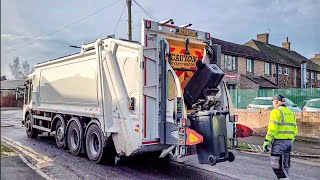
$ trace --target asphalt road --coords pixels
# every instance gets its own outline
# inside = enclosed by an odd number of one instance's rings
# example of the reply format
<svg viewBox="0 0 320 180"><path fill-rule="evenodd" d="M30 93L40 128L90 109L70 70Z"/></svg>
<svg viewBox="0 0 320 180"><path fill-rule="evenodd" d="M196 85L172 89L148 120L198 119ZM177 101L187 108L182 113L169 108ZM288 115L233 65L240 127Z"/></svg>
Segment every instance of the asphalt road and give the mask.
<svg viewBox="0 0 320 180"><path fill-rule="evenodd" d="M1 137L4 142L14 146L33 164L54 179L146 179L239 179L276 179L269 165L269 157L238 152L235 152L236 156L235 162L229 163L230 162L220 163L213 167L208 165L198 165L196 156L190 156L186 158L180 159L175 162L171 161L170 163L163 161L154 159L150 160L142 159L129 159L120 163L115 166L104 164L99 165L92 163L84 156L80 157L71 155L67 150L57 149L53 136L49 137L45 134L40 136L36 139L27 138L24 128L21 125L21 111L17 110L12 110L8 111L1 111ZM293 159L290 171L291 179L318 179L320 176L320 165L319 163Z"/></svg>

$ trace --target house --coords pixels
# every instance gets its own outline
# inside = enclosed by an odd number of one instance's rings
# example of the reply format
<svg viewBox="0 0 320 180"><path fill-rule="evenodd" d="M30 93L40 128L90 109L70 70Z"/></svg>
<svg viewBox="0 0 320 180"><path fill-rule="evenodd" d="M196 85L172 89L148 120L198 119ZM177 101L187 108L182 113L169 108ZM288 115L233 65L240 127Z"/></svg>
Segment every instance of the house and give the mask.
<svg viewBox="0 0 320 180"><path fill-rule="evenodd" d="M22 100L16 100L15 94L16 92L16 88L24 85L24 80L5 80L1 81L1 107L21 107L23 103Z"/></svg>
<svg viewBox="0 0 320 180"><path fill-rule="evenodd" d="M320 65L320 53L316 54L314 54L316 55L312 58L310 60L319 65Z"/></svg>
<svg viewBox="0 0 320 180"><path fill-rule="evenodd" d="M224 80L226 84L229 89L272 89L277 88L277 81L275 73L273 71L276 66L276 61L263 53L251 47L238 44L221 40L216 38L212 38L212 43L215 44L221 45L221 67L225 73Z"/></svg>
<svg viewBox="0 0 320 180"><path fill-rule="evenodd" d="M276 65L272 71L273 75L276 76L277 81L275 82L278 86L278 88L289 88L312 87L320 87L320 66L312 61L303 56L296 52L291 49L291 44L287 36L286 42L282 43L282 47L274 46L276 45L269 44L269 36L268 32L263 34L257 34L257 40L251 40L244 44L246 46L251 47L276 61Z"/></svg>

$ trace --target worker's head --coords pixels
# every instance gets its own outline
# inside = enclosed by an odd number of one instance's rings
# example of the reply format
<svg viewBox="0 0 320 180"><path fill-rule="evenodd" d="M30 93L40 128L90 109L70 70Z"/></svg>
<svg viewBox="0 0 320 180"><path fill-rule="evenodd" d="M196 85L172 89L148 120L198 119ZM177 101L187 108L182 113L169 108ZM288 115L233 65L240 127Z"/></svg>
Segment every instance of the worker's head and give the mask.
<svg viewBox="0 0 320 180"><path fill-rule="evenodd" d="M275 107L276 108L280 106L285 104L285 97L279 94L278 94L274 96L272 100L274 108Z"/></svg>

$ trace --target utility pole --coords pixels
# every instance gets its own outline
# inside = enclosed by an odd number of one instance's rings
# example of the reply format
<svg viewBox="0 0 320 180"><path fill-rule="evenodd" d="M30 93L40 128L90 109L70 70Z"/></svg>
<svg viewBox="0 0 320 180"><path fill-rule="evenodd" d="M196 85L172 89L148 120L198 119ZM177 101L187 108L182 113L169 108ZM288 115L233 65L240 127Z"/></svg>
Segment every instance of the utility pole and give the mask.
<svg viewBox="0 0 320 180"><path fill-rule="evenodd" d="M128 15L128 40L130 40L131 42L132 38L132 27L131 12L132 0L125 0L127 1Z"/></svg>

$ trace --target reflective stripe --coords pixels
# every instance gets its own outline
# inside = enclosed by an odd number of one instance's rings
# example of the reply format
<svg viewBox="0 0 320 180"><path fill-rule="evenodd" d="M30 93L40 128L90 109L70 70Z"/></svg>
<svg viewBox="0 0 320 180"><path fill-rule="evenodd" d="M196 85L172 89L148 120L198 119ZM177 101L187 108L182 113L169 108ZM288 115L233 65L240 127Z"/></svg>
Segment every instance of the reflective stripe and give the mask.
<svg viewBox="0 0 320 180"><path fill-rule="evenodd" d="M292 131L278 131L278 134L294 134L294 132Z"/></svg>
<svg viewBox="0 0 320 180"><path fill-rule="evenodd" d="M292 126L296 127L296 124L294 123L285 123L284 117L284 113L283 112L280 108L281 107L276 108L280 111L281 115L282 124L281 122L279 125L280 126ZM295 119L295 116L294 117Z"/></svg>
<svg viewBox="0 0 320 180"><path fill-rule="evenodd" d="M278 125L281 126L292 126L296 127L296 124L294 123L282 123Z"/></svg>
<svg viewBox="0 0 320 180"><path fill-rule="evenodd" d="M272 138L275 136L271 134L268 134L266 135Z"/></svg>
<svg viewBox="0 0 320 180"><path fill-rule="evenodd" d="M279 124L279 122L275 120L270 120L269 122L276 124Z"/></svg>
<svg viewBox="0 0 320 180"><path fill-rule="evenodd" d="M284 120L284 114L282 110L281 110L279 106L278 110L280 111L281 115L282 125L285 121Z"/></svg>

